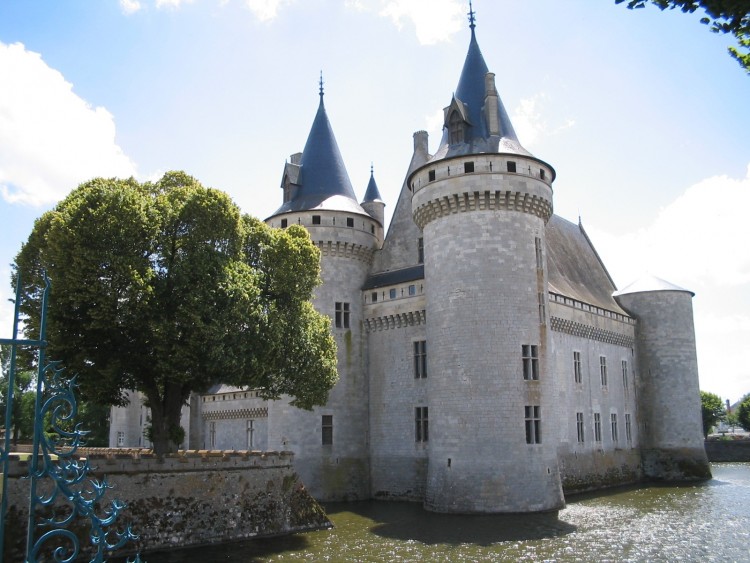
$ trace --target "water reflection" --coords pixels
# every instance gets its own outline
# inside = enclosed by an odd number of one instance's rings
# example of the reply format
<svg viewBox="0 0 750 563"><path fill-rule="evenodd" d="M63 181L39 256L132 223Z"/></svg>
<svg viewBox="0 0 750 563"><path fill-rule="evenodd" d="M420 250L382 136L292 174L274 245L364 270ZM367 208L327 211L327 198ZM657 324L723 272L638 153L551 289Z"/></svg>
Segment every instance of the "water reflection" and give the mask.
<svg viewBox="0 0 750 563"><path fill-rule="evenodd" d="M319 561L560 561L750 561L750 464L713 464L714 480L705 483L686 486L656 486L621 489L569 499L568 506L557 514L498 516L463 516L436 514L424 511L419 504L376 502L328 504L326 508L335 525L334 529L288 537L240 542L234 544L147 555L149 563L178 562L199 560L208 562Z"/></svg>

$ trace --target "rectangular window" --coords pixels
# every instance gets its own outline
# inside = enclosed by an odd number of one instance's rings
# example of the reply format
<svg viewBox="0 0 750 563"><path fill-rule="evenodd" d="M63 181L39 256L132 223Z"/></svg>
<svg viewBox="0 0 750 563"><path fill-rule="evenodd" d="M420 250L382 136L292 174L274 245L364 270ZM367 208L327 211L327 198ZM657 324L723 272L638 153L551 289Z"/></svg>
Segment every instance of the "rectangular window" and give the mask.
<svg viewBox="0 0 750 563"><path fill-rule="evenodd" d="M464 165L464 172L467 173L473 173L474 171L474 162L465 162Z"/></svg>
<svg viewBox="0 0 750 563"><path fill-rule="evenodd" d="M347 302L335 302L335 324L336 328L350 328L350 304Z"/></svg>
<svg viewBox="0 0 750 563"><path fill-rule="evenodd" d="M395 299L397 295L397 290L394 288L393 288L389 290L389 298L391 299Z"/></svg>
<svg viewBox="0 0 750 563"><path fill-rule="evenodd" d="M350 228L353 228L354 226L354 219L352 218L347 218L346 221L346 226Z"/></svg>
<svg viewBox="0 0 750 563"><path fill-rule="evenodd" d="M607 371L606 356L600 356L600 371L601 383L602 387L607 387Z"/></svg>
<svg viewBox="0 0 750 563"><path fill-rule="evenodd" d="M416 295L416 286L414 285L409 285L408 288L408 294L409 296L413 296Z"/></svg>
<svg viewBox="0 0 750 563"><path fill-rule="evenodd" d="M542 325L546 324L546 312L545 297L543 292L539 292L538 295L539 322Z"/></svg>
<svg viewBox="0 0 750 563"><path fill-rule="evenodd" d="M254 420L250 419L247 422L246 430L247 432L247 449L250 450L254 448Z"/></svg>
<svg viewBox="0 0 750 563"><path fill-rule="evenodd" d="M540 169L540 177L543 181L545 178L545 171L544 169Z"/></svg>
<svg viewBox="0 0 750 563"><path fill-rule="evenodd" d="M574 351L573 354L574 379L575 383L580 384L582 383L581 354L579 351Z"/></svg>
<svg viewBox="0 0 750 563"><path fill-rule="evenodd" d="M117 434L117 446L122 448L125 444L125 433L122 431L118 431Z"/></svg>
<svg viewBox="0 0 750 563"><path fill-rule="evenodd" d="M374 304L375 301L376 303L378 299L378 293L376 292L372 292L371 295L371 300Z"/></svg>
<svg viewBox="0 0 750 563"><path fill-rule="evenodd" d="M632 437L631 418L629 413L625 413L625 421L626 439L628 444L632 444Z"/></svg>
<svg viewBox="0 0 750 563"><path fill-rule="evenodd" d="M507 171L515 173L516 171L516 163L513 161L508 161L507 164Z"/></svg>
<svg viewBox="0 0 750 563"><path fill-rule="evenodd" d="M601 431L601 420L600 413L594 413L594 424L595 442L602 442Z"/></svg>
<svg viewBox="0 0 750 563"><path fill-rule="evenodd" d="M426 341L422 340L413 342L414 356L413 354L414 362L414 378L426 378L427 375L426 370Z"/></svg>
<svg viewBox="0 0 750 563"><path fill-rule="evenodd" d="M431 182L435 181L435 170L432 170L428 171L428 181Z"/></svg>
<svg viewBox="0 0 750 563"><path fill-rule="evenodd" d="M427 442L429 437L428 420L428 407L415 407L415 442Z"/></svg>
<svg viewBox="0 0 750 563"><path fill-rule="evenodd" d="M617 443L618 439L617 418L617 417L616 413L611 413L611 431L612 439L613 443Z"/></svg>
<svg viewBox="0 0 750 563"><path fill-rule="evenodd" d="M538 354L538 345L522 345L522 358L523 376L524 380L539 380Z"/></svg>
<svg viewBox="0 0 750 563"><path fill-rule="evenodd" d="M209 447L210 449L214 449L216 444L216 422L213 421L209 423Z"/></svg>
<svg viewBox="0 0 750 563"><path fill-rule="evenodd" d="M333 415L322 415L322 422L321 426L322 432L322 445L333 445Z"/></svg>
<svg viewBox="0 0 750 563"><path fill-rule="evenodd" d="M540 237L535 237L535 248L536 266L538 270L543 270L543 257L542 242Z"/></svg>
<svg viewBox="0 0 750 563"><path fill-rule="evenodd" d="M281 228L286 228L288 224L288 220L286 219L282 219L281 222Z"/></svg>
<svg viewBox="0 0 750 563"><path fill-rule="evenodd" d="M315 225L320 225L321 223L321 216L319 215L313 215L312 218L312 224Z"/></svg>
<svg viewBox="0 0 750 563"><path fill-rule="evenodd" d="M424 241L422 237L418 238L418 263L420 264L424 263Z"/></svg>
<svg viewBox="0 0 750 563"><path fill-rule="evenodd" d="M576 414L576 419L577 435L578 443L584 443L584 415L581 411Z"/></svg>
<svg viewBox="0 0 750 563"><path fill-rule="evenodd" d="M627 395L629 389L628 380L628 364L627 360L622 360L622 381L624 390Z"/></svg>
<svg viewBox="0 0 750 563"><path fill-rule="evenodd" d="M525 419L526 441L527 444L536 444L541 443L541 430L540 426L541 422L540 411L540 406L525 406Z"/></svg>

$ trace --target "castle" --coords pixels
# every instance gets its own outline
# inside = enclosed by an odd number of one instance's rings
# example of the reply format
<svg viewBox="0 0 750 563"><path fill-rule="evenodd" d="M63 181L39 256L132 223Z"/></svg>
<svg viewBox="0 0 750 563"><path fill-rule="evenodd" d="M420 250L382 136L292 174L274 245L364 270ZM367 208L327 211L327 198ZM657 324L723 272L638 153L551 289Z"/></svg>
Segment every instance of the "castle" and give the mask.
<svg viewBox="0 0 750 563"><path fill-rule="evenodd" d="M443 136L435 153L429 154L427 132L415 132L413 155L388 230L384 235L384 204L372 173L362 202L357 201L327 116L321 82L320 103L303 152L292 155L282 174L283 204L265 222L274 227L302 224L321 251L322 282L313 300L317 310L330 316L338 350L339 379L326 405L307 412L288 405L288 401L263 401L251 390L218 385L202 395L194 395L183 415L189 449L262 449L294 451L295 468L312 494L321 500L390 499L416 500L433 511L468 513L555 511L564 505L564 494L646 479L687 480L711 477L703 443L691 292L655 278L642 279L618 292L583 227L553 214L554 168L521 146L476 40L474 17L470 13L470 43L457 88L444 112ZM143 446L147 411L134 393L129 407L112 409L111 446Z"/></svg>

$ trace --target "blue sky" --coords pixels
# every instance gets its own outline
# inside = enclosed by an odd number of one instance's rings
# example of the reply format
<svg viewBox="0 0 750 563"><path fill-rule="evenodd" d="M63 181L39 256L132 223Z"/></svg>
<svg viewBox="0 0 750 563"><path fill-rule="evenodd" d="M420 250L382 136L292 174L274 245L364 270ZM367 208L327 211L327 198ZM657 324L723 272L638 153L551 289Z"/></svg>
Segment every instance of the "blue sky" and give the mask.
<svg viewBox="0 0 750 563"><path fill-rule="evenodd" d="M227 191L244 211L264 219L281 204L280 180L285 158L302 148L317 108L319 72L324 72L326 108L356 193L363 197L372 162L379 187L391 213L411 155L413 131L427 129L433 151L439 139L442 109L450 102L468 46L467 2L446 0L2 0L0 12L0 335L7 337L11 331L10 265L37 218L82 181L99 175L156 179L166 170L183 169L206 185ZM478 41L523 146L556 168L555 212L570 220L581 219L619 288L647 272L693 291L701 387L734 401L750 390L750 226L746 217L750 201L750 79L725 52L732 38L711 34L696 16L649 8L631 11L611 0L475 0Z"/></svg>

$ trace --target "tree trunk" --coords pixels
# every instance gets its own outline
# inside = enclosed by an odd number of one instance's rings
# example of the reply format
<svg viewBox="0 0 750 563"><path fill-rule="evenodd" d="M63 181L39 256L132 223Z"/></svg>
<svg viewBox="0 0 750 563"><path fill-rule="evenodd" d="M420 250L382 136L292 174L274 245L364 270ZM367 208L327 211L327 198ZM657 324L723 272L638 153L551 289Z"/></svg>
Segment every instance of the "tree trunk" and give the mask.
<svg viewBox="0 0 750 563"><path fill-rule="evenodd" d="M153 398L147 392L147 396L151 410L151 437L154 453L160 455L176 452L184 438L184 431L180 425L181 411L184 401L182 397L182 387L176 384L166 384L164 395Z"/></svg>

